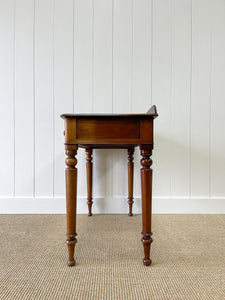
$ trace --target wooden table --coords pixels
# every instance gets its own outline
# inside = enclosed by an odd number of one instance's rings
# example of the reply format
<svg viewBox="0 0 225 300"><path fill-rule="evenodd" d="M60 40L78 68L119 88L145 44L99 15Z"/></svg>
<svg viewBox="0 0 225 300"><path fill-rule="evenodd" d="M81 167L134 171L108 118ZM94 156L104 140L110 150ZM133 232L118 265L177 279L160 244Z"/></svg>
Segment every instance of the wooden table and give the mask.
<svg viewBox="0 0 225 300"><path fill-rule="evenodd" d="M144 250L144 256L143 263L147 266L151 265L150 252L150 248L152 241L151 223L152 211L152 170L151 168L152 162L151 158L153 146L153 119L158 116L156 107L152 106L146 114L65 114L61 115L65 122L65 129L64 133L65 137L66 167L65 175L66 179L66 202L67 224L67 241L69 256L68 263L69 267L75 265L74 254L75 245L77 241L76 236L76 213L77 191L77 170L76 166L77 162L76 156L78 147L86 148L87 158L87 186L88 194L87 201L89 212L89 216L91 216L92 198L92 149L128 149L128 194L129 216L132 216L133 193L133 159L134 147L139 146L142 158L141 163L142 216L142 239Z"/></svg>

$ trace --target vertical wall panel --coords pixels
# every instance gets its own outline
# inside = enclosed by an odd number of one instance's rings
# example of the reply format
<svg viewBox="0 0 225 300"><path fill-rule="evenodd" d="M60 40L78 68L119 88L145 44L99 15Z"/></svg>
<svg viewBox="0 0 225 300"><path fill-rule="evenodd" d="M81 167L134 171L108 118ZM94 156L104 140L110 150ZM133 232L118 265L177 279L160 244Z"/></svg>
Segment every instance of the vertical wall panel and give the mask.
<svg viewBox="0 0 225 300"><path fill-rule="evenodd" d="M130 113L132 110L132 69L133 65L132 63L133 53L132 49L133 37L132 38L133 32L132 26L133 16L133 1L127 0L114 0L114 11L113 44L113 112L118 113Z"/></svg>
<svg viewBox="0 0 225 300"><path fill-rule="evenodd" d="M152 44L152 5L153 1L145 0L134 0L133 13L133 76L132 87L133 91L132 106L132 111L136 113L145 113L150 108L151 104L151 60L152 52L151 54ZM134 195L141 195L140 180L140 152L139 148L135 148L134 161Z"/></svg>
<svg viewBox="0 0 225 300"><path fill-rule="evenodd" d="M94 112L101 113L112 113L112 26L113 22L112 17L113 12L112 9L113 0L98 0L94 1L93 40L93 67L94 65L93 73L94 77L93 78L94 82L93 93L94 98L93 99ZM111 150L94 150L93 160L94 164L93 175L93 196L96 197L112 196L113 192L113 156Z"/></svg>
<svg viewBox="0 0 225 300"><path fill-rule="evenodd" d="M74 5L75 5L74 10L74 109L75 113L86 112L93 112L93 0L75 0Z"/></svg>
<svg viewBox="0 0 225 300"><path fill-rule="evenodd" d="M172 70L171 66L172 62L171 41L171 0L159 0L153 2L153 52L152 59L153 57L152 66L152 103L156 104L160 115L158 119L156 119L155 126L155 148L153 160L154 175L153 178L154 187L153 191L155 196L170 196L171 190L170 184L171 168L171 89L171 76Z"/></svg>
<svg viewBox="0 0 225 300"><path fill-rule="evenodd" d="M128 113L132 111L132 68L133 66L132 61L133 55L132 51L133 35L132 21L133 19L133 1L125 0L114 0L114 8L113 47L113 113ZM114 183L113 191L115 196L127 196L127 154L125 150L115 150L113 157L113 185Z"/></svg>
<svg viewBox="0 0 225 300"><path fill-rule="evenodd" d="M146 0L134 0L133 15L133 80L132 84L133 90L133 96L132 111L136 113L145 113L150 108L151 104L151 65L152 29L152 1Z"/></svg>
<svg viewBox="0 0 225 300"><path fill-rule="evenodd" d="M190 94L191 62L191 0L173 0L172 5L172 86L171 109L171 197L189 197L190 195Z"/></svg>
<svg viewBox="0 0 225 300"><path fill-rule="evenodd" d="M92 0L75 0L74 3L74 113L87 113L93 112L93 51L93 22L94 4ZM84 149L79 149L77 159L78 157L78 195L86 197L87 192L86 191L86 157Z"/></svg>
<svg viewBox="0 0 225 300"><path fill-rule="evenodd" d="M63 145L64 141L63 131L64 127L63 121L60 117L60 114L73 111L73 0L64 1L62 0L55 0L54 5L54 78L54 196L63 196L65 193L65 182L64 178L65 160L65 154Z"/></svg>
<svg viewBox="0 0 225 300"><path fill-rule="evenodd" d="M15 192L16 196L34 196L34 58L33 53L34 49L33 45L34 41L33 39L34 27L34 1L26 0L16 0L15 25Z"/></svg>
<svg viewBox="0 0 225 300"><path fill-rule="evenodd" d="M213 1L214 5L211 12L212 24L212 73L211 80L212 78L211 101L211 196L216 197L224 197L225 193L225 137L224 129L225 131L225 30L225 2L222 0L216 0L218 1Z"/></svg>
<svg viewBox="0 0 225 300"><path fill-rule="evenodd" d="M3 196L13 196L14 192L14 0L2 1L0 3L0 106L2 114L0 120L0 134L2 142L0 149L1 164L0 173L1 188L0 193Z"/></svg>
<svg viewBox="0 0 225 300"><path fill-rule="evenodd" d="M36 2L35 13L35 90L35 196L53 196L53 0L40 0Z"/></svg>
<svg viewBox="0 0 225 300"><path fill-rule="evenodd" d="M94 25L93 27L94 49L94 111L101 113L112 113L112 0L98 0L94 2Z"/></svg>
<svg viewBox="0 0 225 300"><path fill-rule="evenodd" d="M210 195L210 116L210 109L211 101L210 97L211 59L211 13L210 0L201 0L197 1L193 1L192 14L192 89L191 112L191 195L194 196L206 197Z"/></svg>

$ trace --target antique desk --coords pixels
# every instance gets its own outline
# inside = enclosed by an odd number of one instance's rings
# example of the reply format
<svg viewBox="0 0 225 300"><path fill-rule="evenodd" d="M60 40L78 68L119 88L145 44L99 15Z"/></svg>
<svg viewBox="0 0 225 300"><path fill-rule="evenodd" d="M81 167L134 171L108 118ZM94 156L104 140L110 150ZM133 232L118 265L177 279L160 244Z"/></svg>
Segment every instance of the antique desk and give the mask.
<svg viewBox="0 0 225 300"><path fill-rule="evenodd" d="M150 248L152 241L151 223L152 209L152 171L151 167L152 161L150 157L152 153L153 145L153 119L158 116L156 107L152 106L146 114L65 114L61 115L65 122L65 129L64 133L65 137L66 167L65 175L66 179L66 202L67 224L67 241L69 256L68 263L69 267L75 265L74 254L75 245L77 241L76 236L76 209L77 187L77 170L76 166L77 162L76 156L78 147L86 148L87 187L88 193L87 201L89 212L88 216L91 216L92 198L92 149L128 149L128 192L129 216L132 216L133 192L133 159L134 147L139 146L142 158L141 163L142 216L142 239L144 250L144 256L143 263L147 266L151 264L150 253Z"/></svg>

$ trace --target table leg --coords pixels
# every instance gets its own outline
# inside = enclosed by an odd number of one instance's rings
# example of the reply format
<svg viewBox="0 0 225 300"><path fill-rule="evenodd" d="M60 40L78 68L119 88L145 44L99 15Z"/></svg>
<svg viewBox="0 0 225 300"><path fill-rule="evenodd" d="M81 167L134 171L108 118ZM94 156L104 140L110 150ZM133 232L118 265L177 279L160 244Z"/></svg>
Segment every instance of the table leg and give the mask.
<svg viewBox="0 0 225 300"><path fill-rule="evenodd" d="M150 247L153 240L152 239L151 225L152 209L152 169L149 167L152 165L152 161L150 157L152 153L152 147L148 145L142 145L140 148L142 157L141 162L142 167L141 170L141 179L142 201L142 222L143 226L142 235L143 235L142 239L144 250L144 255L143 264L147 266L151 265L150 252Z"/></svg>
<svg viewBox="0 0 225 300"><path fill-rule="evenodd" d="M86 163L87 181L87 198L88 212L89 210L88 216L92 216L92 206L93 202L92 197L92 171L93 167L92 158L92 148L87 148L86 151Z"/></svg>
<svg viewBox="0 0 225 300"><path fill-rule="evenodd" d="M76 212L77 190L77 170L76 166L77 162L76 156L77 150L77 145L71 144L70 145L66 145L66 153L67 157L66 160L66 165L67 167L65 171L66 183L66 202L67 224L67 238L66 242L68 247L69 258L67 263L70 267L71 266L75 265L74 254L75 245L77 241L76 236L77 235L76 230Z"/></svg>
<svg viewBox="0 0 225 300"><path fill-rule="evenodd" d="M132 206L134 202L133 199L133 178L134 162L133 164L134 155L133 157L134 152L134 148L128 148L128 196L129 212L128 216L133 216L132 210Z"/></svg>

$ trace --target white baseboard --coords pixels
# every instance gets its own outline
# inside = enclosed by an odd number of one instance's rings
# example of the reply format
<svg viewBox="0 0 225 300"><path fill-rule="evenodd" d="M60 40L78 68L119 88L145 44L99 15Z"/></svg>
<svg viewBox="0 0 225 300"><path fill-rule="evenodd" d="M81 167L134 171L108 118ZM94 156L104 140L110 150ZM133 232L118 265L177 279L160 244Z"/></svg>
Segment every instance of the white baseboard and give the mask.
<svg viewBox="0 0 225 300"><path fill-rule="evenodd" d="M225 214L225 198L220 197L208 198L180 198L156 197L153 200L153 213L156 214ZM65 214L66 210L64 197L0 197L0 214ZM98 197L93 199L94 202L92 211L96 214L127 214L128 212L127 198L123 197L102 198ZM87 212L86 197L79 197L77 201L77 214L86 214ZM141 199L138 197L134 199L133 212L137 214L141 213Z"/></svg>

